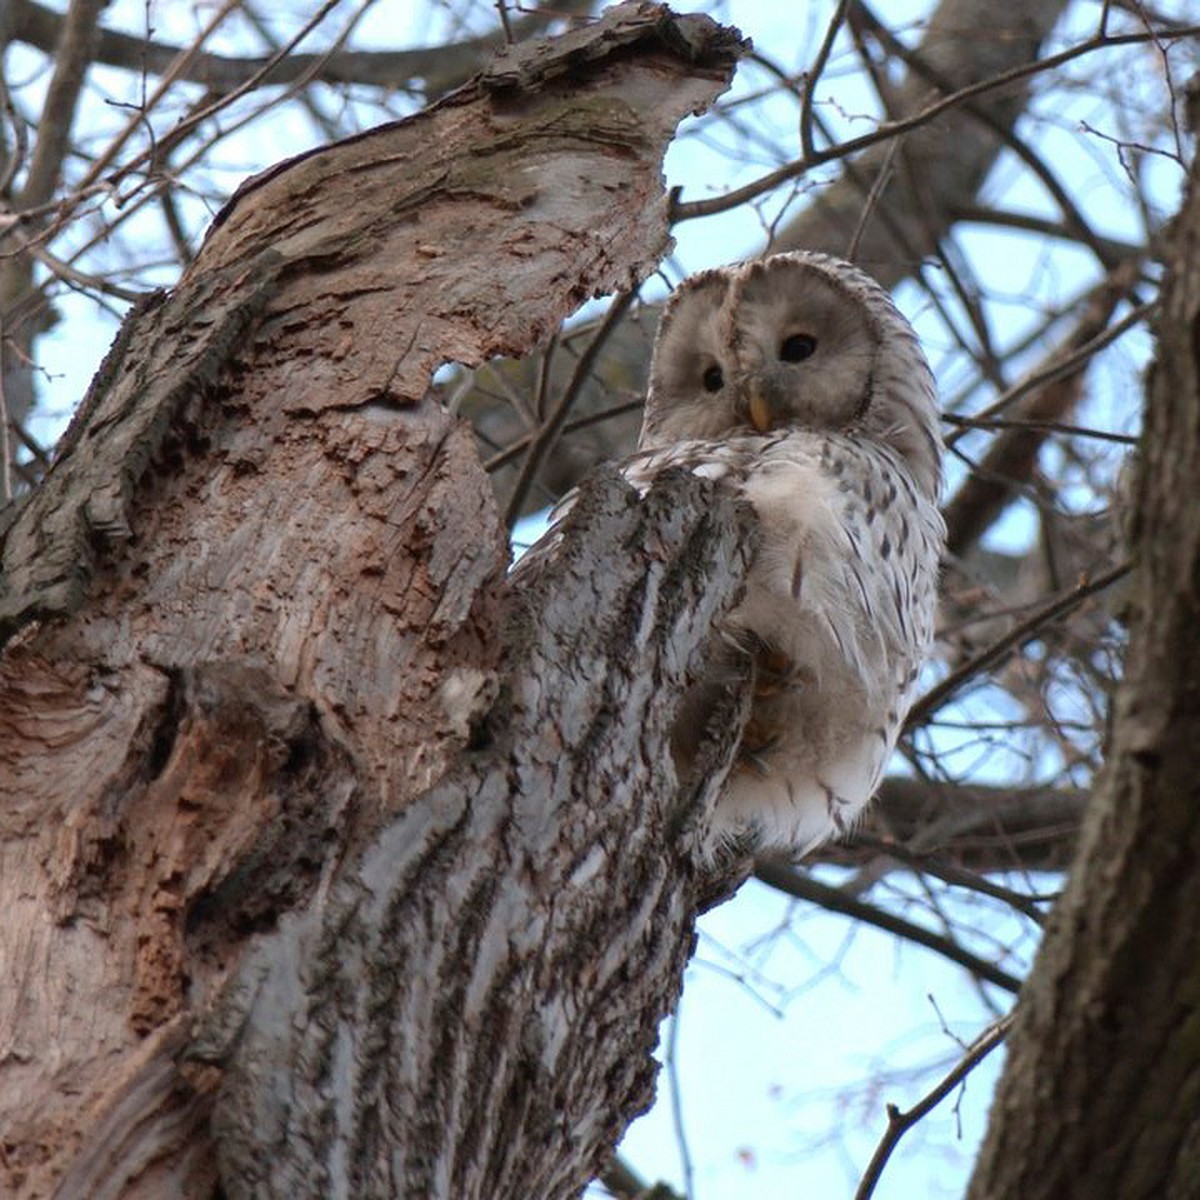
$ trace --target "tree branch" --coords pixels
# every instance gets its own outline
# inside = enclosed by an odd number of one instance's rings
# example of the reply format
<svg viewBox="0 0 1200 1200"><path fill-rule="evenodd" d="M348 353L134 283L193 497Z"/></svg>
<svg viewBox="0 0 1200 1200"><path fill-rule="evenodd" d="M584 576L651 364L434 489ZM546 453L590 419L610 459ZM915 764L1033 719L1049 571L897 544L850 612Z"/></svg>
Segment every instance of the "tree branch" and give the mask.
<svg viewBox="0 0 1200 1200"><path fill-rule="evenodd" d="M856 1190L854 1200L869 1200L873 1195L887 1163L903 1136L939 1104L995 1049L1005 1041L1013 1021L1013 1015L1009 1014L997 1021L973 1042L953 1069L924 1097L910 1109L902 1111L892 1104L887 1104L887 1128Z"/></svg>
<svg viewBox="0 0 1200 1200"><path fill-rule="evenodd" d="M448 45L397 51L340 51L292 55L272 62L275 56L242 58L203 53L190 57L179 76L217 95L240 88L253 81L256 86L282 86L309 79L327 83L347 83L392 88L420 79L428 96L435 97L466 81L488 58L506 43L502 31ZM128 71L160 75L173 68L185 53L182 47L101 28L93 61ZM10 37L53 55L65 17L33 0L10 0ZM591 0L558 0L511 22L514 40L521 41L534 36L555 20L591 10Z"/></svg>
<svg viewBox="0 0 1200 1200"><path fill-rule="evenodd" d="M17 204L17 208L36 207L50 200L60 180L62 165L68 151L77 103L87 69L91 62L98 36L99 15L106 5L106 0L72 0L66 14L58 19L57 35L50 50L54 63L54 72L48 88L28 173Z"/></svg>
<svg viewBox="0 0 1200 1200"><path fill-rule="evenodd" d="M1026 870L1064 871L1070 862L1089 795L1083 790L1052 786L1006 787L956 783L905 776L886 777L867 812L861 832L846 842L829 842L814 853L815 860L836 865L861 867L873 861L884 847L900 846L913 856L936 855L940 861L979 872Z"/></svg>
<svg viewBox="0 0 1200 1200"><path fill-rule="evenodd" d="M785 165L750 183L714 198L688 202L674 199L671 215L673 222L682 222L725 212L757 198L825 163L850 157L862 151L927 126L949 110L963 106L966 102L1055 69L1079 57L1117 46L1190 37L1200 34L1200 26L1190 26L1183 29L1092 38L1057 54L1011 68L992 77L963 87L906 117L882 123L876 130L847 140Z"/></svg>
<svg viewBox="0 0 1200 1200"><path fill-rule="evenodd" d="M965 968L980 979L1015 994L1021 987L1021 980L968 950L950 938L884 910L842 890L823 883L797 869L763 858L756 863L755 877L766 884L797 898L806 900L831 912L839 913L931 950Z"/></svg>
<svg viewBox="0 0 1200 1200"><path fill-rule="evenodd" d="M908 727L918 725L974 678L989 669L1009 653L1034 639L1045 627L1095 594L1114 584L1130 572L1133 563L1127 561L1051 600L971 659L963 663L931 688L915 702L907 718Z"/></svg>

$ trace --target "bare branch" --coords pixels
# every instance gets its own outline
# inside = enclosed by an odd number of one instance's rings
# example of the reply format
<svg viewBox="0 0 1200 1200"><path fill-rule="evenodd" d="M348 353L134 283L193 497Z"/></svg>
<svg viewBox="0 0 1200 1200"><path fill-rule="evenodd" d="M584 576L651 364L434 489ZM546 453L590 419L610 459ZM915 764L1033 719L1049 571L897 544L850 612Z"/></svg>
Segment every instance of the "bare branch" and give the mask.
<svg viewBox="0 0 1200 1200"><path fill-rule="evenodd" d="M65 16L60 19L58 34L53 49L54 71L47 94L27 177L18 200L18 207L35 207L49 201L60 181L63 162L68 152L75 113L87 68L91 62L98 35L98 17L106 6L106 0L72 0Z"/></svg>
<svg viewBox="0 0 1200 1200"><path fill-rule="evenodd" d="M313 78L328 83L351 83L391 88L422 80L427 95L437 96L469 78L506 41L502 35L487 35L448 45L396 51L344 51L259 58L237 58L205 53L189 56L182 69L176 65L185 54L184 48L101 28L94 61L126 70L161 75L174 70L178 78L202 85L215 96L251 86L276 86ZM33 0L10 0L10 36L49 54L53 53L64 17ZM565 14L577 14L591 10L591 0L556 0L511 22L514 41L526 40Z"/></svg>
<svg viewBox="0 0 1200 1200"><path fill-rule="evenodd" d="M1074 331L1040 366L973 417L974 422L988 419L1026 398L1018 411L1025 424L998 435L974 471L945 505L948 552L961 556L994 523L1028 481L1051 426L1057 423L1078 403L1084 371L1094 355L1145 320L1153 309L1153 304L1138 305L1118 321L1109 326L1112 314L1134 281L1136 266L1128 262L1096 289ZM959 430L947 438L947 445L953 447L966 430Z"/></svg>
<svg viewBox="0 0 1200 1200"><path fill-rule="evenodd" d="M1020 990L1021 980L968 950L950 938L884 910L842 890L823 883L793 867L763 857L756 862L755 877L764 883L797 898L806 900L832 912L841 914L927 948L962 966L979 978L1014 994Z"/></svg>
<svg viewBox="0 0 1200 1200"><path fill-rule="evenodd" d="M609 336L634 300L636 292L627 289L614 297L599 327L578 361L570 379L554 409L531 438L521 468L506 509L506 524L511 528L523 510L528 492L546 455L561 431L567 417Z"/></svg>
<svg viewBox="0 0 1200 1200"><path fill-rule="evenodd" d="M1013 1024L1014 1016L1010 1013L994 1023L970 1045L956 1066L924 1097L910 1109L902 1111L890 1103L886 1106L888 1126L856 1190L854 1200L870 1200L891 1155L904 1135L944 1099L996 1048L1002 1044Z"/></svg>
<svg viewBox="0 0 1200 1200"><path fill-rule="evenodd" d="M1074 588L1040 608L1027 619L990 645L982 652L953 671L916 701L907 718L907 728L919 725L967 683L993 666L1005 656L1033 639L1048 625L1092 596L1106 589L1129 573L1133 564L1127 561Z"/></svg>
<svg viewBox="0 0 1200 1200"><path fill-rule="evenodd" d="M838 0L837 6L829 22L817 54L806 77L801 99L800 134L802 153L806 159L811 159L816 153L813 138L813 106L816 87L827 64L835 41L845 19L850 0Z"/></svg>
<svg viewBox="0 0 1200 1200"><path fill-rule="evenodd" d="M1005 88L1012 84L1053 70L1083 56L1122 45L1140 44L1157 40L1176 40L1200 35L1200 25L1146 33L1094 37L1056 54L1010 69L990 78L961 88L909 117L882 123L876 130L794 161L746 185L709 200L685 202L673 199L670 217L673 223L714 215L736 208L825 163L846 158L887 140L920 128L967 101Z"/></svg>

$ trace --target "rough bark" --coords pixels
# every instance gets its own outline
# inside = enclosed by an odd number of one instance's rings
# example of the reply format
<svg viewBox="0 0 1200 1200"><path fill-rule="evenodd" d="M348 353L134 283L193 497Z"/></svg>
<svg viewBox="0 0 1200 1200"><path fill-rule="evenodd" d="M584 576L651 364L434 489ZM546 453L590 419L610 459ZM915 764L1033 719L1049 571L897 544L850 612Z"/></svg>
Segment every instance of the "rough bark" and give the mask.
<svg viewBox="0 0 1200 1200"><path fill-rule="evenodd" d="M600 1164L626 1120L649 1101L655 1028L676 995L695 910L718 886L697 867L694 823L710 787L676 779L665 748L672 707L704 655L707 627L735 600L748 549L739 513L696 480L637 505L617 480L601 480L578 511L578 531L511 606L505 599L506 543L468 431L428 398L428 380L440 362L524 353L586 295L628 285L652 267L666 240L660 157L677 121L724 88L741 45L733 32L644 4L625 6L541 52L509 54L481 80L423 114L284 164L239 191L177 289L146 304L122 332L43 486L9 521L2 547L0 697L0 1191L17 1196L436 1196L571 1195ZM709 766L718 777L738 724L733 712Z"/></svg>
<svg viewBox="0 0 1200 1200"><path fill-rule="evenodd" d="M1059 1198L1194 1198L1200 1176L1200 941L1195 913L1200 909L1200 766L1196 757L1200 739L1200 513L1194 499L1200 456L1200 172L1193 166L1190 189L1180 216L1158 323L1158 356L1149 383L1134 540L1140 568L1130 588L1134 612L1124 678L1116 700L1109 760L1085 819L1075 867L1025 987L988 1133L969 1193L973 1200Z"/></svg>
<svg viewBox="0 0 1200 1200"><path fill-rule="evenodd" d="M704 653L712 625L733 602L747 562L744 529L712 490L685 479L637 506L622 481L589 491L568 552L524 592L507 641L515 658L478 740L488 744L414 804L338 880L328 897L255 949L195 1045L192 1056L226 1065L214 1119L226 1188L230 1196L570 1196L599 1171L629 1118L652 1102L657 1022L673 1004L692 943L692 922L711 885L697 856L703 808L714 799L711 782L698 794L675 780L667 749L676 708L662 697L680 694ZM727 767L741 722L740 709L713 747L718 775ZM590 603L595 618L580 627L580 602Z"/></svg>

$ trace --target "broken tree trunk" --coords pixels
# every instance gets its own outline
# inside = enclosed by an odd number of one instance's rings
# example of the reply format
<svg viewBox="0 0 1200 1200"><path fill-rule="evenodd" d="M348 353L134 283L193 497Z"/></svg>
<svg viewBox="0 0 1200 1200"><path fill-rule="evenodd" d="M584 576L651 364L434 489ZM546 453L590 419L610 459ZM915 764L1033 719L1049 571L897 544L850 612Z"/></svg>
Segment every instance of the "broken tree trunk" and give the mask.
<svg viewBox="0 0 1200 1200"><path fill-rule="evenodd" d="M697 861L697 821L714 785L676 779L666 745L675 705L705 655L709 626L735 601L749 551L741 512L701 480L678 479L639 503L616 477L598 478L577 505L561 550L509 596L505 537L469 430L426 397L438 364L527 352L587 295L627 287L651 270L667 241L659 163L676 123L725 88L742 43L712 21L633 3L553 43L504 55L486 75L423 114L291 161L248 183L220 217L184 280L128 320L41 490L5 522L0 593L0 910L0 1192L21 1197L572 1196L601 1165L628 1119L650 1102L657 1025L676 997L696 909L712 891ZM737 731L733 719L708 766L719 777Z"/></svg>

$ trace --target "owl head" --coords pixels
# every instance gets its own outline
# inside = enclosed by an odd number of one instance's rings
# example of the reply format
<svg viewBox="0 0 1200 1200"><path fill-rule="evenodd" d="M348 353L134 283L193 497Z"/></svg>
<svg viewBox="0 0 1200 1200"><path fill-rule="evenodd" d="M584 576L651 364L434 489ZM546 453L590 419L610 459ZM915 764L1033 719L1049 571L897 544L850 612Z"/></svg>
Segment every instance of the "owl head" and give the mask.
<svg viewBox="0 0 1200 1200"><path fill-rule="evenodd" d="M742 431L763 433L792 428L844 433L885 443L906 463L915 483L934 498L941 485L941 442L933 378L913 330L881 285L847 262L820 253L794 252L697 274L682 283L664 310L656 338L640 447L656 449L682 440L723 438Z"/></svg>

